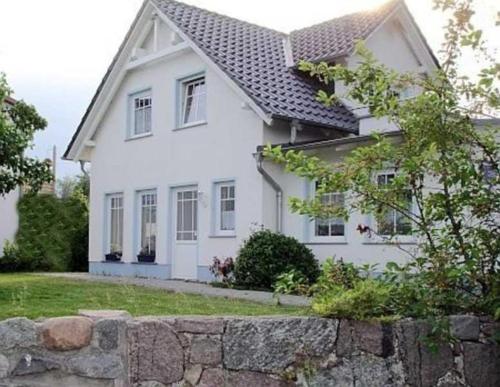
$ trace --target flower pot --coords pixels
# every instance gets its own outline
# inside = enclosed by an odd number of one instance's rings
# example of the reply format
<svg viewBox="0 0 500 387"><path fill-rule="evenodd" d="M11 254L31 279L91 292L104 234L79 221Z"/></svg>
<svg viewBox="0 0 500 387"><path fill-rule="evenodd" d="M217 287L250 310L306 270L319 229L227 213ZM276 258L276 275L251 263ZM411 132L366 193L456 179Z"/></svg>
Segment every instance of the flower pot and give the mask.
<svg viewBox="0 0 500 387"><path fill-rule="evenodd" d="M149 263L154 263L155 261L155 255L145 254L140 254L136 256L138 257L137 258L138 262Z"/></svg>
<svg viewBox="0 0 500 387"><path fill-rule="evenodd" d="M105 255L105 260L108 261L114 262L121 261L121 255L119 255L115 253L110 253Z"/></svg>

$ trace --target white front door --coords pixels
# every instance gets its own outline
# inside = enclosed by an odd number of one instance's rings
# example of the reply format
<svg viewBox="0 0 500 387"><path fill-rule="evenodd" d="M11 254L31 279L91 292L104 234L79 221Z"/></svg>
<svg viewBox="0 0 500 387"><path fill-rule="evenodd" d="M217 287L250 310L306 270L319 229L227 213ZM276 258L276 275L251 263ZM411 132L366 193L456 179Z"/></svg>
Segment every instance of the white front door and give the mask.
<svg viewBox="0 0 500 387"><path fill-rule="evenodd" d="M173 274L173 278L184 279L197 279L198 221L198 191L197 186L190 186L174 189L172 197L173 201L172 212L173 228L172 226L173 234L171 239L173 242L172 250L173 256L173 265L172 270Z"/></svg>

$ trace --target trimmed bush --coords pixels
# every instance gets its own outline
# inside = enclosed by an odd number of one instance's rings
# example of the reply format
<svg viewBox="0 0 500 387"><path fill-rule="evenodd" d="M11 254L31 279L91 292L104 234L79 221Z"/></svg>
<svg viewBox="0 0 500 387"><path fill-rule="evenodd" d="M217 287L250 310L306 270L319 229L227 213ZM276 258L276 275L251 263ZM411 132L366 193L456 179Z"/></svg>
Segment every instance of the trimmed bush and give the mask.
<svg viewBox="0 0 500 387"><path fill-rule="evenodd" d="M88 242L87 238L88 228L88 211L86 201L77 196L61 199L51 195L26 195L21 198L18 204L19 226L14 245L9 245L5 252L5 257L0 259L0 271L72 271L79 270L83 271L87 270Z"/></svg>
<svg viewBox="0 0 500 387"><path fill-rule="evenodd" d="M235 265L235 279L238 286L249 288L254 288L271 289L280 275L291 270L295 270L303 275L310 285L318 278L319 272L319 266L311 250L292 237L266 230L253 233L240 249Z"/></svg>

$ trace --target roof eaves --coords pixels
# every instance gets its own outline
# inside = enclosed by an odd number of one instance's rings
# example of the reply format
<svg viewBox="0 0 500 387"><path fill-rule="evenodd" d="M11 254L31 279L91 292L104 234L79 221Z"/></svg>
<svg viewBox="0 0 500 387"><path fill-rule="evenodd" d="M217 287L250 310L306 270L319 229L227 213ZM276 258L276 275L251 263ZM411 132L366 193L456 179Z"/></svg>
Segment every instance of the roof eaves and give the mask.
<svg viewBox="0 0 500 387"><path fill-rule="evenodd" d="M315 121L306 120L277 114L273 114L270 116L274 119L278 119L286 121L298 120L301 124L329 129L334 129L344 133L353 134L359 134L359 129L358 125L350 127L352 128L346 127L342 127L338 125L332 124L328 124ZM356 120L356 124L360 124L358 120Z"/></svg>
<svg viewBox="0 0 500 387"><path fill-rule="evenodd" d="M284 151L297 150L309 150L323 148L340 145L366 142L374 139L373 134L368 135L344 137L330 140L311 141L299 143L292 144L288 143L284 143L272 144L273 147L280 146ZM401 136L401 131L398 130L394 131L389 131L381 134L381 136L390 138L397 137ZM265 147L264 145L259 145L257 148L257 152L259 153L263 151Z"/></svg>

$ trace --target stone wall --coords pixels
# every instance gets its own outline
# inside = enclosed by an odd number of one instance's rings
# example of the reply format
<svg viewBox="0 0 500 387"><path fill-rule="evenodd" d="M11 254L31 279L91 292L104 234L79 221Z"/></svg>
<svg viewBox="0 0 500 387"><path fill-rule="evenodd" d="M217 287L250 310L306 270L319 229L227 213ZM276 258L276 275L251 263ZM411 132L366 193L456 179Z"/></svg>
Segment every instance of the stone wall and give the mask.
<svg viewBox="0 0 500 387"><path fill-rule="evenodd" d="M450 316L452 331L457 340L454 344L440 344L434 354L421 340L429 333L429 325L407 319L392 325L308 317L236 318L161 317L132 319L127 313L83 312L81 316L32 321L24 318L15 318L0 322L0 386L137 386L150 387L173 386L269 386L273 387L306 386L500 386L500 348L493 339L499 328L498 323L470 316Z"/></svg>

